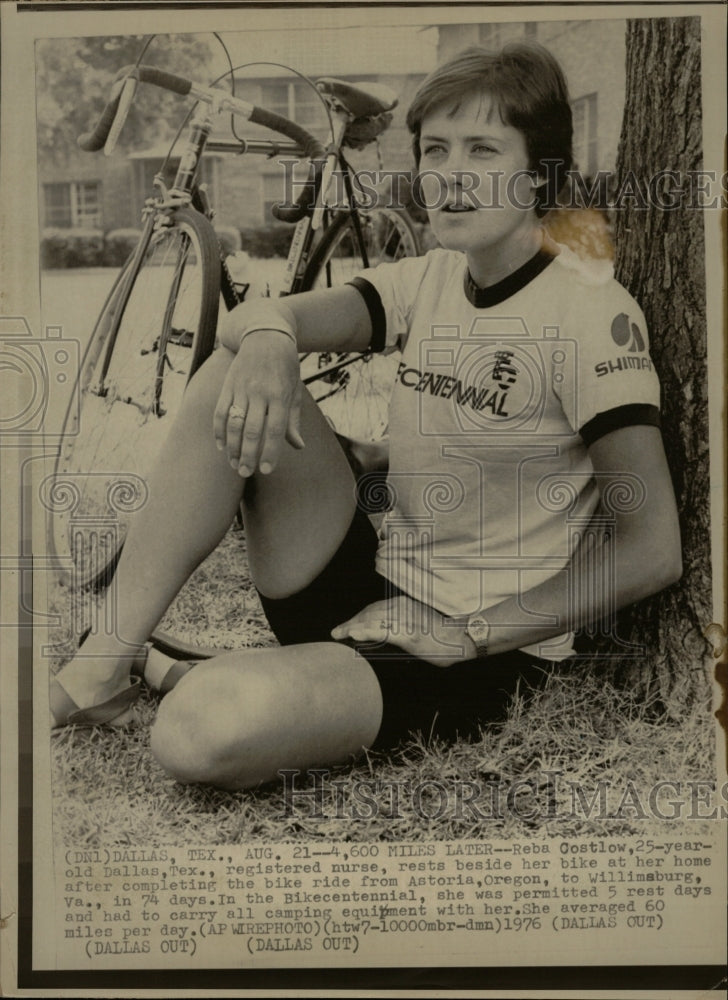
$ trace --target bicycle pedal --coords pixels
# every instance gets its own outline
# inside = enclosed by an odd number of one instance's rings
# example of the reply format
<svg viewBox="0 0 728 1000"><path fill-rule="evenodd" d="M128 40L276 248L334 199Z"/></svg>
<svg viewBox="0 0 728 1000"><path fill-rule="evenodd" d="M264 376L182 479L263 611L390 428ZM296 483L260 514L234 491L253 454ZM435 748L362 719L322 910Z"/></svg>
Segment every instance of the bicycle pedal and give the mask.
<svg viewBox="0 0 728 1000"><path fill-rule="evenodd" d="M194 336L193 332L185 329L181 329L173 328L168 339L168 343L187 348L191 347L193 342Z"/></svg>

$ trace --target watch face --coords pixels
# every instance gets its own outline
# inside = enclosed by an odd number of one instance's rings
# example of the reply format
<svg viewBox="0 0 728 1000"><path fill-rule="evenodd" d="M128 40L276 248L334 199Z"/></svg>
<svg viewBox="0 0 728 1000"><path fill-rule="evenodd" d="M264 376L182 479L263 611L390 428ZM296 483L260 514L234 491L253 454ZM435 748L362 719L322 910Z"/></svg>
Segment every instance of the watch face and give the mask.
<svg viewBox="0 0 728 1000"><path fill-rule="evenodd" d="M488 639L490 627L486 619L480 616L475 616L469 620L467 628L468 633L476 644Z"/></svg>

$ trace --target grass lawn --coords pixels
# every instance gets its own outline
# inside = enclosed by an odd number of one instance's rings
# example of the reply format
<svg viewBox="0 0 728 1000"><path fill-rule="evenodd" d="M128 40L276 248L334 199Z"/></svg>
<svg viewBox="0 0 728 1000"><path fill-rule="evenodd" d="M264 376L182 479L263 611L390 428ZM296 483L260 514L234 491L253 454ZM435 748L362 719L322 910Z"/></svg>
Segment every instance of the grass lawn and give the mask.
<svg viewBox="0 0 728 1000"><path fill-rule="evenodd" d="M318 816L302 807L287 816L282 786L271 785L252 792L229 793L206 787L185 787L166 777L149 752L149 729L157 709L157 697L145 690L138 705L139 724L128 729L64 730L52 736L54 835L58 843L80 846L237 843L252 840L410 840L557 835L646 833L650 823L625 809L617 818L585 817L572 809L572 781L591 799L602 781L615 790L609 809L617 808L630 781L642 802L655 782L710 779L715 769L709 681L705 678L702 694L668 716L657 698L616 687L605 664L586 660L551 678L546 688L529 699L518 697L505 724L485 730L478 741L445 746L418 737L390 756L369 756L329 774ZM220 547L199 569L179 595L161 626L209 647L275 645L247 574L243 533L234 527ZM85 339L90 296L99 307L114 276L107 271L94 274L54 272L43 277L44 323L62 325L64 336ZM59 586L50 593L50 611L58 611L66 629L51 636L62 652L50 666L56 671L73 651L76 636L93 621L94 598L72 609L68 592ZM467 787L478 788L477 811L450 800L446 809L437 809L440 788ZM361 790L364 785L377 808L363 806ZM393 803L391 783L403 788L399 803ZM505 809L493 804L510 793ZM551 788L548 773L561 772ZM416 802L406 789L420 789Z"/></svg>
<svg viewBox="0 0 728 1000"><path fill-rule="evenodd" d="M250 840L412 840L560 835L646 833L651 823L619 805L630 782L642 802L647 802L650 788L660 781L704 780L714 773L709 684L678 722L661 711L657 699L638 698L607 680L604 664L585 661L550 679L546 688L527 698L517 697L505 724L484 730L479 741L444 746L418 737L389 756L370 754L351 766L332 769L322 791L317 815L307 803L286 816L283 785L273 784L254 791L230 793L207 787L181 785L166 776L149 752L149 730L159 704L156 696L146 690L137 706L139 724L128 729L63 730L52 737L55 840L80 846L238 843ZM197 571L171 608L163 625L198 641L253 646L275 645L245 571L245 550L243 533L235 527L215 554ZM577 783L590 800L602 783L609 791L609 812L617 811L617 818L574 810L571 783ZM473 783L477 811L464 807L452 789ZM68 594L59 588L54 594L55 610L68 610ZM76 628L90 623L94 604L89 598ZM451 797L445 810L437 808L443 786ZM363 805L363 785L377 808ZM392 781L400 785L399 801L392 801ZM235 601L220 605L221 593L232 594ZM300 779L295 786L313 788L312 779Z"/></svg>

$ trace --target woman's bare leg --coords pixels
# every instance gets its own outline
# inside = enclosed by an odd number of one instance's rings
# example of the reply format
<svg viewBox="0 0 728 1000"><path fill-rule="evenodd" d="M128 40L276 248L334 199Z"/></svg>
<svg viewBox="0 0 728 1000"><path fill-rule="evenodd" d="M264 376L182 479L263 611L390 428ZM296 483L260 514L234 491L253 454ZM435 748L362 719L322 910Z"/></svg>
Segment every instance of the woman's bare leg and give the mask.
<svg viewBox="0 0 728 1000"><path fill-rule="evenodd" d="M192 571L216 546L229 529L245 490L245 522L251 569L258 587L271 598L295 592L316 576L337 549L346 531L355 507L352 474L330 428L307 393L302 408L301 431L307 446L299 452L286 444L278 467L268 476L257 475L246 483L230 465L225 452L217 450L212 431L214 409L232 354L221 348L205 363L190 384L160 460L149 480L149 501L133 520L107 600L114 624L113 635L92 634L77 657L62 670L62 686L80 708L105 701L127 685L132 660Z"/></svg>
<svg viewBox="0 0 728 1000"><path fill-rule="evenodd" d="M168 773L183 783L203 782L230 789L246 788L276 778L281 768L301 769L345 762L373 742L380 725L382 710L381 691L370 664L348 647L331 643L312 643L289 647L230 652L198 664L162 701L151 734L151 750Z"/></svg>

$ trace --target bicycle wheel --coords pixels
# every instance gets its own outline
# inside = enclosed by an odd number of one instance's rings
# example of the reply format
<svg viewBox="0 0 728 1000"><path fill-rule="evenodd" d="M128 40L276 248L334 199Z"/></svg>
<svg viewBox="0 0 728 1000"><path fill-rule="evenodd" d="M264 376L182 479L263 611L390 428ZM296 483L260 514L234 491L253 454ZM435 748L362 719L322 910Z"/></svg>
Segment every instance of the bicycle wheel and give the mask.
<svg viewBox="0 0 728 1000"><path fill-rule="evenodd" d="M182 208L167 216L158 215L155 225L121 271L95 325L82 365L75 393L65 419L61 445L52 482L50 509L50 534L53 550L61 562L62 582L77 588L109 582L131 517L146 499L146 479L164 442L188 380L214 347L219 299L220 265L219 247L212 227L201 214Z"/></svg>
<svg viewBox="0 0 728 1000"><path fill-rule="evenodd" d="M308 387L339 435L355 440L376 441L383 437L387 430L389 400L400 355L346 355L314 354L302 360L302 377L315 376ZM376 208L358 215L361 227L361 241L358 236L354 221L348 212L339 213L315 249L305 273L303 283L304 290L337 286L346 282L364 267L418 255L417 235L406 216L401 212L386 208Z"/></svg>

